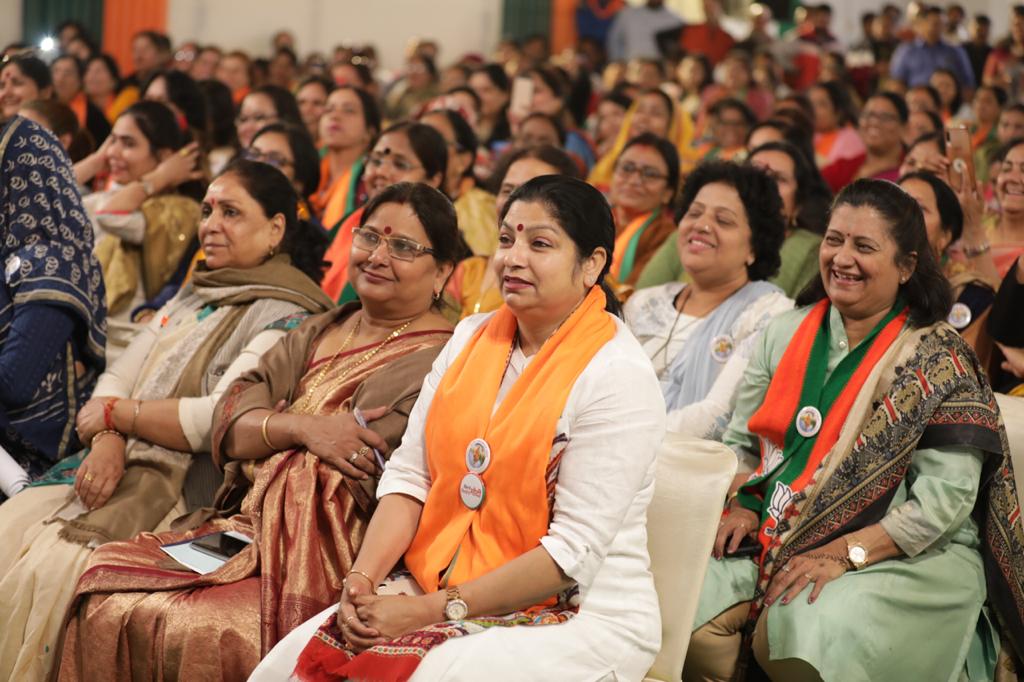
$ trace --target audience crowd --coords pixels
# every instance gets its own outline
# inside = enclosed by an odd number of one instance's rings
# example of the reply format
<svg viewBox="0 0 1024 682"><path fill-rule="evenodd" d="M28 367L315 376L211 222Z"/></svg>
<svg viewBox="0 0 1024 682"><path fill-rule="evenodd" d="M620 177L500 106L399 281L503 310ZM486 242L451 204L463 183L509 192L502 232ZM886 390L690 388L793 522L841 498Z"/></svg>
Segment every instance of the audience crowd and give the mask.
<svg viewBox="0 0 1024 682"><path fill-rule="evenodd" d="M580 0L577 45L553 55L544 36L502 41L492 55L447 55L436 41L413 39L401 69L382 69L372 44L302 54L289 31L275 33L267 55L138 32L129 75L73 20L55 27L56 52L9 44L0 63L0 532L0 680L159 680L642 680L662 648L662 619L647 543L647 514L669 444L715 441L733 453L737 474L710 511L718 524L712 549L682 548L699 594L682 680L993 680L1024 671L1024 533L1004 413L1024 403L1024 5L1008 7L1009 36L991 36L991 18L949 6L885 4L862 14L862 36L835 36L829 4L803 5L784 18L759 3L730 18L716 0L703 0L705 22L687 24L661 1Z"/></svg>

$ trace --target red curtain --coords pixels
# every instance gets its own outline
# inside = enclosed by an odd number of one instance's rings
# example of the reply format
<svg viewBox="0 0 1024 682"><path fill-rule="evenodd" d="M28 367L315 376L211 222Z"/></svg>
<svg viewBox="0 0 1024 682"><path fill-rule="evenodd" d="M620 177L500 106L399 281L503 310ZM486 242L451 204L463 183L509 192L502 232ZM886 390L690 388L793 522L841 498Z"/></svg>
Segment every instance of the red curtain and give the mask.
<svg viewBox="0 0 1024 682"><path fill-rule="evenodd" d="M103 50L111 54L117 62L123 74L129 74L134 71L131 60L131 39L138 31L149 30L166 31L167 15L167 0L105 0L103 23Z"/></svg>

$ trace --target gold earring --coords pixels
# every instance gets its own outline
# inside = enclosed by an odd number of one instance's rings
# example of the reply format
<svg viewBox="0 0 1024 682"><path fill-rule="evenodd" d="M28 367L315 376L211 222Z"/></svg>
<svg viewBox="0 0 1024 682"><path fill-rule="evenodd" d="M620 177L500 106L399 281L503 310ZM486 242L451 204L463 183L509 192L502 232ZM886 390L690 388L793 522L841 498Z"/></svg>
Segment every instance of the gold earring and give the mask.
<svg viewBox="0 0 1024 682"><path fill-rule="evenodd" d="M267 259L273 258L276 254L276 246L272 245L271 245L268 251Z"/></svg>

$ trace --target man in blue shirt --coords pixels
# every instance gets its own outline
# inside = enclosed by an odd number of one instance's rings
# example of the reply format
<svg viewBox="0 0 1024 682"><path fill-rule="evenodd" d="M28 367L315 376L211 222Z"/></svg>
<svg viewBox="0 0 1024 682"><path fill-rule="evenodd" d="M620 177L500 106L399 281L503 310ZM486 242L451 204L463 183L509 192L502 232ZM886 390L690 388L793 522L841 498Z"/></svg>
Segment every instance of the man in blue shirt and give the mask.
<svg viewBox="0 0 1024 682"><path fill-rule="evenodd" d="M955 74L962 88L967 91L972 90L975 86L975 79L968 57L962 47L949 44L942 40L942 12L940 8L932 6L921 11L915 22L916 38L911 42L899 46L893 56L889 74L911 87L927 84L933 72L939 68L947 68Z"/></svg>

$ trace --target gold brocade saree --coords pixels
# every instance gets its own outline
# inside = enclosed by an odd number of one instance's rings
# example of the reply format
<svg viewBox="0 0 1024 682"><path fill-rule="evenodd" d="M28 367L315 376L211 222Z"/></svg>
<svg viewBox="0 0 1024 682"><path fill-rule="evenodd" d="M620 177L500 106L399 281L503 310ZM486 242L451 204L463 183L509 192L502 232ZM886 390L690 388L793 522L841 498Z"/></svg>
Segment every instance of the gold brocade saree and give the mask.
<svg viewBox="0 0 1024 682"><path fill-rule="evenodd" d="M305 450L297 449L272 455L255 467L254 481L242 500L240 513L208 522L193 530L156 535L144 533L129 542L109 543L97 549L78 586L65 636L59 671L60 680L203 679L245 679L263 656L289 631L339 599L343 580L356 556L373 509L375 478L368 484L349 479ZM370 360L359 364L370 348L356 348L342 355L317 383L323 363L307 364L323 331L349 313L351 307L311 318L266 354L257 368L230 386L215 413L215 452L228 425L248 410L272 406L283 392L293 406L305 405L305 391L316 388L311 403L321 415L334 414L358 407L392 406L392 413L370 425L396 448L424 377L451 332L441 330L400 335ZM187 571L162 552L160 546L227 529L253 536L255 542L214 572L203 576ZM301 380L283 388L280 380L299 369Z"/></svg>

